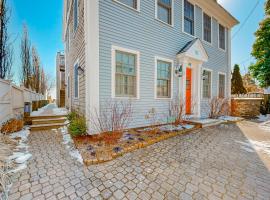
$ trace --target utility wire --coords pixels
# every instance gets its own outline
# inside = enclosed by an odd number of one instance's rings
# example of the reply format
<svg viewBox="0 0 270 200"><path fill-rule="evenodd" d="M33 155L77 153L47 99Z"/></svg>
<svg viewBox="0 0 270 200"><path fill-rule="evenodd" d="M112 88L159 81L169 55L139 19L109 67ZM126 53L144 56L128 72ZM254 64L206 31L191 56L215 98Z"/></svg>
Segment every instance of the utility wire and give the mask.
<svg viewBox="0 0 270 200"><path fill-rule="evenodd" d="M260 2L260 0L257 0L257 1L253 8L242 24L237 31L233 34L232 38L233 40L236 36L241 30L247 22L254 12L258 6Z"/></svg>

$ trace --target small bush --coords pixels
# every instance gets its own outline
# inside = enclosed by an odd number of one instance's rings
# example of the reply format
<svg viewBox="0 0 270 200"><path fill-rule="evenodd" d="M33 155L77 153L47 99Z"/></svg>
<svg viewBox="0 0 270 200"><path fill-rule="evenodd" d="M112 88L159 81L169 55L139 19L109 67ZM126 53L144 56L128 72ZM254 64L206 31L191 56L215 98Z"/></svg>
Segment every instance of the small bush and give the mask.
<svg viewBox="0 0 270 200"><path fill-rule="evenodd" d="M72 119L68 128L69 131L72 137L76 137L80 136L87 135L87 130L86 119L83 117L75 117L73 120Z"/></svg>
<svg viewBox="0 0 270 200"><path fill-rule="evenodd" d="M73 111L71 112L67 115L67 119L70 121L72 121L80 116L76 113L78 112Z"/></svg>

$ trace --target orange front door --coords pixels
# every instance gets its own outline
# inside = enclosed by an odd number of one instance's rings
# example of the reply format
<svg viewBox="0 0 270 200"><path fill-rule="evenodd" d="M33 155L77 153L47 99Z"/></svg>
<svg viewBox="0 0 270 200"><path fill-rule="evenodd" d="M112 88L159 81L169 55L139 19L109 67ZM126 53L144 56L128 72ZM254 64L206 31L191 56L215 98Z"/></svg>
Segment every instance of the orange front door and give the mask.
<svg viewBox="0 0 270 200"><path fill-rule="evenodd" d="M187 68L186 71L186 114L192 114L191 111L191 103L192 99L191 99L192 97L191 96L192 90L191 92L192 88L192 72L191 68Z"/></svg>

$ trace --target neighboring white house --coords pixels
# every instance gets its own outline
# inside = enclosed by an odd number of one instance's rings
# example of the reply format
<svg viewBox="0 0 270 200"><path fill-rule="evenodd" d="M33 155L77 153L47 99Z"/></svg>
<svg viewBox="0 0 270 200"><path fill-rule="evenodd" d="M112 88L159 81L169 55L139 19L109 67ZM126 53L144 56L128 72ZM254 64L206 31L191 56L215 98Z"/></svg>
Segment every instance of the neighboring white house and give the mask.
<svg viewBox="0 0 270 200"><path fill-rule="evenodd" d="M144 116L150 108L155 108L160 118L168 115L170 101L175 98L184 99L186 112L197 117L207 117L209 110L209 101L213 96L230 97L231 89L231 29L239 22L215 0L72 0L64 0L64 17L63 36L65 43L67 92L66 93L66 104L68 108L78 110L88 118L93 110L100 112L106 111L106 101L132 99L134 112L131 126L136 127L149 125Z"/></svg>

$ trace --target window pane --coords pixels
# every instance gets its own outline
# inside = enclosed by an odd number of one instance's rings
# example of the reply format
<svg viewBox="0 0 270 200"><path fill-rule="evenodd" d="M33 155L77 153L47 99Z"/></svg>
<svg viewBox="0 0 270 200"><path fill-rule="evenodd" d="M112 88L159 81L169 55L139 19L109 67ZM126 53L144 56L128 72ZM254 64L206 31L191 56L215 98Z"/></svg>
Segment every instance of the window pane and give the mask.
<svg viewBox="0 0 270 200"><path fill-rule="evenodd" d="M192 35L194 35L194 5L193 5L186 0L184 2L184 31Z"/></svg>
<svg viewBox="0 0 270 200"><path fill-rule="evenodd" d="M116 51L116 64L115 87L115 92L116 96L121 97L132 97L136 96L136 55L119 51Z"/></svg>
<svg viewBox="0 0 270 200"><path fill-rule="evenodd" d="M76 64L74 68L74 95L76 99L78 96L78 85L79 87L78 78L78 64Z"/></svg>
<svg viewBox="0 0 270 200"><path fill-rule="evenodd" d="M219 46L220 48L225 50L225 27L223 27L223 26L219 24Z"/></svg>
<svg viewBox="0 0 270 200"><path fill-rule="evenodd" d="M137 9L137 0L117 0L120 2L131 7L135 9Z"/></svg>
<svg viewBox="0 0 270 200"><path fill-rule="evenodd" d="M78 23L78 0L74 0L74 31L78 30L77 29Z"/></svg>
<svg viewBox="0 0 270 200"><path fill-rule="evenodd" d="M225 75L220 74L219 77L219 96L220 98L224 98L225 96Z"/></svg>
<svg viewBox="0 0 270 200"><path fill-rule="evenodd" d="M160 19L160 20L169 24L171 24L172 20L171 11L172 7L171 0L158 0L158 11L157 9L158 15L158 19Z"/></svg>
<svg viewBox="0 0 270 200"><path fill-rule="evenodd" d="M211 43L211 17L207 15L204 13L204 40L210 43Z"/></svg>
<svg viewBox="0 0 270 200"><path fill-rule="evenodd" d="M171 94L170 95L171 87L171 66L172 68L171 63L166 62L162 61L158 61L157 64L157 97L162 98L169 98Z"/></svg>
<svg viewBox="0 0 270 200"><path fill-rule="evenodd" d="M204 73L203 86L203 98L211 98L211 72L209 71L204 70L204 71L203 75Z"/></svg>

